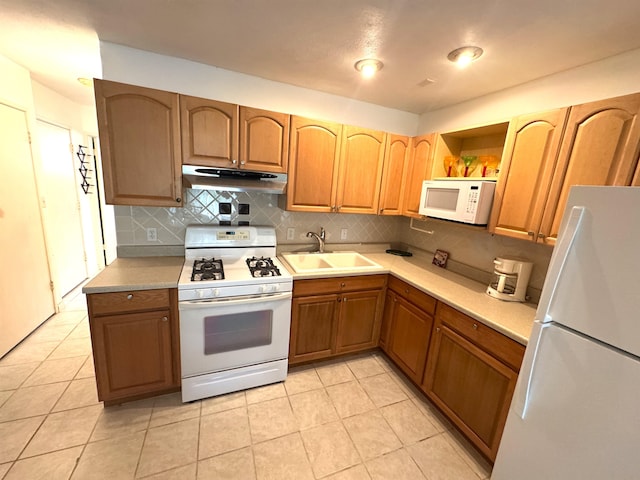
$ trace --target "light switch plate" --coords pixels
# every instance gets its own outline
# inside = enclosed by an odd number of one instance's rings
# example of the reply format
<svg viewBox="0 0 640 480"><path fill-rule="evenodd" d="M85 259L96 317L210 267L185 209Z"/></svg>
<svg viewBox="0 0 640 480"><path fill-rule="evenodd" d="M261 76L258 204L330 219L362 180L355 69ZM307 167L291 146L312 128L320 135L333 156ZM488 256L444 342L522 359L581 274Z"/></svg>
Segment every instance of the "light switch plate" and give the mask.
<svg viewBox="0 0 640 480"><path fill-rule="evenodd" d="M346 228L342 228L341 231L340 238L341 240L345 240L347 239L348 229Z"/></svg>
<svg viewBox="0 0 640 480"><path fill-rule="evenodd" d="M287 228L287 240L294 240L295 236L295 229L291 227L289 228Z"/></svg>

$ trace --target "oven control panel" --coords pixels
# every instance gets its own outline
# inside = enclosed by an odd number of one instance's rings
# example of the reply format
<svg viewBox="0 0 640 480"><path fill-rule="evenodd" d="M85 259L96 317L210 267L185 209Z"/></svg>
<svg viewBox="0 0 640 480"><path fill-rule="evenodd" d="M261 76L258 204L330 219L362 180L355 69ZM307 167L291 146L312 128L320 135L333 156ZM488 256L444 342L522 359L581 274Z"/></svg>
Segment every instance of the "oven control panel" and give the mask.
<svg viewBox="0 0 640 480"><path fill-rule="evenodd" d="M235 241L240 240L250 240L250 232L247 230L227 230L225 231L216 231L216 239L220 241L221 240L231 240Z"/></svg>

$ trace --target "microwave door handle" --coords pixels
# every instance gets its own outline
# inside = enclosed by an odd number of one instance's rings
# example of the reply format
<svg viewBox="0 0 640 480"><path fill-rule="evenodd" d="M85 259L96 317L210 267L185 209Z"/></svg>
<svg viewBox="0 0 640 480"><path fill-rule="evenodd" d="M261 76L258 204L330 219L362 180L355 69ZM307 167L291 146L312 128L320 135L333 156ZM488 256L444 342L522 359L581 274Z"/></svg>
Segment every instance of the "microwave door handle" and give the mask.
<svg viewBox="0 0 640 480"><path fill-rule="evenodd" d="M179 309L186 310L208 308L216 306L222 307L232 305L247 305L257 303L269 303L281 300L291 299L292 295L290 291L277 294L246 297L227 299L216 298L199 300L185 301L179 302Z"/></svg>

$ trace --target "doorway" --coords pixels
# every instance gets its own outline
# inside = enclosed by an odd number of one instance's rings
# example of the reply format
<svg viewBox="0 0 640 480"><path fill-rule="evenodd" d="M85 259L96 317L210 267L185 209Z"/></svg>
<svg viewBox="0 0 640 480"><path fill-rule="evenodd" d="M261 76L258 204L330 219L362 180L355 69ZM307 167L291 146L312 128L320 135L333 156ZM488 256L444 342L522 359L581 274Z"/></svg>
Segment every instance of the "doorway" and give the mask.
<svg viewBox="0 0 640 480"><path fill-rule="evenodd" d="M55 297L57 302L75 287L88 278L87 259L78 189L80 185L76 176L70 130L38 119L37 124L41 163L41 182L44 200L43 208L49 257Z"/></svg>

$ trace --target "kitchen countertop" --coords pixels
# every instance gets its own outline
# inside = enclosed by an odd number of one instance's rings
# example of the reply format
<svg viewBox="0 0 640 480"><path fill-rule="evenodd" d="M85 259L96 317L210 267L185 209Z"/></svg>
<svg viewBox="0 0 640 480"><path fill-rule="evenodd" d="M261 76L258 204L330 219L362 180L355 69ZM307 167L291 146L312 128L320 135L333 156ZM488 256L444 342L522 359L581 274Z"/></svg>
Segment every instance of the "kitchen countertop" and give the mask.
<svg viewBox="0 0 640 480"><path fill-rule="evenodd" d="M369 270L334 271L315 273L297 274L291 269L294 280L317 278L328 276L348 276L381 273L390 273L399 278L522 344L526 345L531 332L536 306L532 304L499 301L485 294L486 285L431 264L432 257L422 254L416 254L412 257L401 257L384 253L361 252L364 256L379 264L382 268ZM115 292L120 291L168 288L176 288L184 260L181 256L143 257L118 258L83 287L82 291L86 294ZM288 267L286 260L279 256L280 260Z"/></svg>
<svg viewBox="0 0 640 480"><path fill-rule="evenodd" d="M382 273L390 273L439 300L444 302L475 319L489 326L520 343L526 345L530 336L537 305L526 303L501 301L486 294L486 285L468 278L431 264L432 257L421 254L415 254L411 257L403 257L382 253L361 253L366 257L380 265L381 269L362 271L355 270L297 274L289 267L294 279L302 279L321 278L327 276L343 276ZM284 264L288 267L287 261L280 257Z"/></svg>
<svg viewBox="0 0 640 480"><path fill-rule="evenodd" d="M86 284L81 291L86 294L115 292L120 291L153 289L170 288L176 288L184 261L184 257L172 256L158 256L151 257L118 258Z"/></svg>

